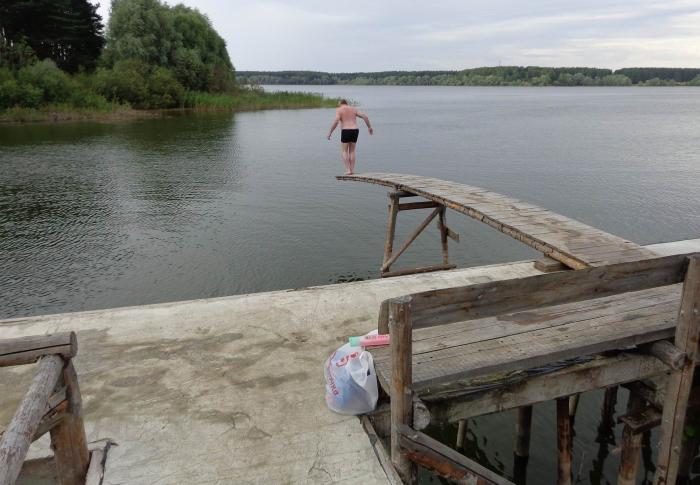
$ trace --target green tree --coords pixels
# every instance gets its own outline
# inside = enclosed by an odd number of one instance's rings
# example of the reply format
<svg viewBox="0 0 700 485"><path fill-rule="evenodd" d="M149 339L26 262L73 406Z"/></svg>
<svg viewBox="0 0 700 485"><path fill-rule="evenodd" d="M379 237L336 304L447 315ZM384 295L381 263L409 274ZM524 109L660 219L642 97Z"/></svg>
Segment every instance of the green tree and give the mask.
<svg viewBox="0 0 700 485"><path fill-rule="evenodd" d="M16 68L21 67L31 61L33 56L39 59L51 59L62 69L68 72L76 72L81 68L89 70L94 68L104 44L102 19L97 13L98 5L94 5L85 0L1 0L0 5L0 60L6 65Z"/></svg>
<svg viewBox="0 0 700 485"><path fill-rule="evenodd" d="M235 86L235 78L233 66L228 55L225 42L212 27L209 19L198 11L181 5L171 7L156 0L112 0L112 9L107 31L107 42L104 52L104 62L108 68L120 61L131 59L139 60L151 66L163 67L171 70L181 85L188 89L218 92L232 90Z"/></svg>

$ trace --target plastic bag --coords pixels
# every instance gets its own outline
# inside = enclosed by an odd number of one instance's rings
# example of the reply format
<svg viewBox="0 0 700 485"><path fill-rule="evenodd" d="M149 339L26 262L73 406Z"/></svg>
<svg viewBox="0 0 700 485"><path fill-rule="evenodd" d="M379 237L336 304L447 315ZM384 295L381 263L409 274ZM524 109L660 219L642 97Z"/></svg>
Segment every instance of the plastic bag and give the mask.
<svg viewBox="0 0 700 485"><path fill-rule="evenodd" d="M367 413L375 409L378 397L377 379L374 368L372 355L361 347L356 347L345 344L332 353L325 363L324 369L326 394L325 395L327 406L333 411L341 414L356 415Z"/></svg>

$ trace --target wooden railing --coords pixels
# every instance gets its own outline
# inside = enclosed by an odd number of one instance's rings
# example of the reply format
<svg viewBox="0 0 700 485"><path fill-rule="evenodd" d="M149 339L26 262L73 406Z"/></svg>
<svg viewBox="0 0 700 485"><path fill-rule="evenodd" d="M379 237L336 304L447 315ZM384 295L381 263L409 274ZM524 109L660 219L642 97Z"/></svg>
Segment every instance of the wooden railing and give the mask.
<svg viewBox="0 0 700 485"><path fill-rule="evenodd" d="M68 332L49 335L25 337L0 341L0 367L38 363L38 368L30 387L0 439L0 485L12 485L17 480L31 443L49 432L60 485L75 485L84 484L89 462L89 454L82 417L82 404L76 371L71 360L77 353L77 341L75 333Z"/></svg>

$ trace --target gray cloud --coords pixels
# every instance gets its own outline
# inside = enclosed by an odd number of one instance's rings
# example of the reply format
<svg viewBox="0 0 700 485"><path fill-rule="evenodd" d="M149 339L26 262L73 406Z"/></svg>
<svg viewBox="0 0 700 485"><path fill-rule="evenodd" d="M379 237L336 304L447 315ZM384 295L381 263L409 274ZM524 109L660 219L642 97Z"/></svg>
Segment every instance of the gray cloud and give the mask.
<svg viewBox="0 0 700 485"><path fill-rule="evenodd" d="M544 0L481 0L467 1L450 0L435 2L357 0L353 2L336 2L304 0L294 2L233 0L224 2L212 0L184 0L184 4L197 8L211 19L214 26L226 41L232 60L238 70L258 70L308 69L337 72L406 69L455 69L500 64L566 66L590 66L616 68L630 66L700 67L700 0L634 1L624 0L582 0L575 2ZM105 6L100 9L106 19L109 9Z"/></svg>

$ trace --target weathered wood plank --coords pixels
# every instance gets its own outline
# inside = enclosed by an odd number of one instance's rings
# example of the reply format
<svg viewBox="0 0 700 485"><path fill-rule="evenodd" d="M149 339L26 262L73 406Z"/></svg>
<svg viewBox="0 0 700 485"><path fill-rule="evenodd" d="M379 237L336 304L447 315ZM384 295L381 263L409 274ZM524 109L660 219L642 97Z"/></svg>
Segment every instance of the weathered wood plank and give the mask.
<svg viewBox="0 0 700 485"><path fill-rule="evenodd" d="M399 204L398 209L399 212L404 211L422 209L430 208L443 207L441 205L435 202L429 201L424 202L415 202Z"/></svg>
<svg viewBox="0 0 700 485"><path fill-rule="evenodd" d="M630 425L626 424L623 429L621 447L620 464L617 485L635 485L638 466L641 454L641 443L642 435L635 431ZM645 404L644 399L635 394L631 394L627 406L627 415L635 417L643 411Z"/></svg>
<svg viewBox="0 0 700 485"><path fill-rule="evenodd" d="M689 259L689 265L683 289L675 336L675 345L688 356L682 369L671 373L667 381L663 411L657 467L653 483L657 485L674 485L677 477L686 411L696 365L700 335L700 257L695 256Z"/></svg>
<svg viewBox="0 0 700 485"><path fill-rule="evenodd" d="M571 420L569 414L569 397L557 398L556 405L557 427L558 470L557 477L557 485L572 485L572 447L573 441L571 425Z"/></svg>
<svg viewBox="0 0 700 485"><path fill-rule="evenodd" d="M440 212L440 208L435 208L431 213L408 238L400 248L394 253L391 256L382 266L381 270L383 272L387 271L390 267L398 258L422 232L429 224L438 214Z"/></svg>
<svg viewBox="0 0 700 485"><path fill-rule="evenodd" d="M0 367L16 365L28 364L36 362L38 358L45 355L56 354L62 355L66 358L71 358L76 355L78 349L76 336L74 332L64 332L62 333L6 339L0 340Z"/></svg>
<svg viewBox="0 0 700 485"><path fill-rule="evenodd" d="M403 276L413 274L417 274L440 271L456 269L457 265L455 264L437 264L439 265L426 266L414 268L408 268L392 271L385 271L381 273L382 278L386 278L399 276Z"/></svg>
<svg viewBox="0 0 700 485"><path fill-rule="evenodd" d="M389 259L391 258L393 250L393 246L395 235L396 222L398 211L398 204L399 196L394 193L389 193L388 221L384 252L383 264L386 264Z"/></svg>
<svg viewBox="0 0 700 485"><path fill-rule="evenodd" d="M523 309L583 300L678 283L682 281L687 267L686 255L676 255L577 271L567 271L444 289L432 290L413 294L414 328L482 317Z"/></svg>
<svg viewBox="0 0 700 485"><path fill-rule="evenodd" d="M47 355L40 358L38 370L26 395L25 395L0 441L0 485L14 484L19 474L33 436L35 435L46 409L49 397L55 387L63 368L64 362L60 355Z"/></svg>
<svg viewBox="0 0 700 485"><path fill-rule="evenodd" d="M480 379L477 384L493 384L484 391L464 394L475 383L469 382L456 382L451 386L442 388L438 386L426 389L420 394L431 410L431 416L434 421L458 422L459 420L553 400L576 393L585 392L619 383L630 382L664 374L668 368L652 356L627 353L622 353L612 357L600 357L585 363L575 364L550 373L528 377L522 376L512 382L501 375Z"/></svg>
<svg viewBox="0 0 700 485"><path fill-rule="evenodd" d="M435 472L444 477L462 484L485 485L515 485L509 481L448 447L424 434L414 430L407 426L403 425L399 428L400 444L411 460Z"/></svg>

